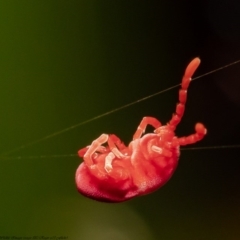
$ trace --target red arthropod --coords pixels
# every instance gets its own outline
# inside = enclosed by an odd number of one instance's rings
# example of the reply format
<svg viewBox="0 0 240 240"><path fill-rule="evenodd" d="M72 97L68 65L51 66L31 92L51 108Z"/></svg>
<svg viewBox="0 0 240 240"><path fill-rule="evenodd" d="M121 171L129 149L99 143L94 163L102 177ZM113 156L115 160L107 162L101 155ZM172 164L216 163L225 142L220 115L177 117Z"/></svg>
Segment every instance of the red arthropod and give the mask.
<svg viewBox="0 0 240 240"><path fill-rule="evenodd" d="M177 137L174 132L184 113L187 96L187 90L192 76L200 63L200 58L195 58L190 62L185 71L182 81L181 88L179 92L179 102L176 107L176 111L171 120L166 125L162 126L160 122L155 118L151 117L144 117L137 129L129 146L125 146L116 135L111 135L103 134L95 140L87 147L78 151L79 157L83 157L84 161L78 168L76 172L76 184L79 192L88 197L99 201L108 202L120 202L128 200L136 196L144 195L153 192L165 184L171 177L177 166L180 153L179 146L195 143L203 138L207 131L203 124L197 123L195 127L195 133L185 137ZM151 125L155 129L153 133L144 134L147 125ZM102 145L106 143L106 147Z"/></svg>

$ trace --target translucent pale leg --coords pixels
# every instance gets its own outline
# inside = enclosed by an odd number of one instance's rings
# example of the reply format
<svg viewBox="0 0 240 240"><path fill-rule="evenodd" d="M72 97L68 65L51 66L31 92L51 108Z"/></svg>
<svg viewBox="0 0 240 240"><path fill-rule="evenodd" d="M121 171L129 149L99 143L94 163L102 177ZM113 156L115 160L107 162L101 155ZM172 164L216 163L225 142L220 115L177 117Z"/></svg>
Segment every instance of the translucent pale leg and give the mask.
<svg viewBox="0 0 240 240"><path fill-rule="evenodd" d="M151 147L152 151L157 152L157 153L163 155L161 156L170 157L172 156L172 152L171 151L167 149L161 148L155 145L154 145Z"/></svg>
<svg viewBox="0 0 240 240"><path fill-rule="evenodd" d="M120 152L122 149L126 148L126 147L116 135L112 135L102 134L100 137L93 141L91 145L88 147L84 148L79 151L79 155L83 155L83 157L85 164L89 167L90 167L94 164L92 158L96 151L104 153L104 151L107 149L101 145L107 142L109 146L109 148L111 152L106 156L105 161L105 165L104 167L107 172L111 171L112 167L112 161L115 157L120 158L122 158L126 156ZM82 154L86 151L85 155Z"/></svg>
<svg viewBox="0 0 240 240"><path fill-rule="evenodd" d="M174 115L173 113L172 119L169 122L169 124L172 128L172 130L175 130L176 127L181 120L182 117L184 113L186 100L187 100L187 90L189 86L191 79L191 78L198 67L200 63L200 59L199 58L195 58L190 62L185 71L184 75L182 79L181 88L179 91L179 102L176 107L176 111Z"/></svg>
<svg viewBox="0 0 240 240"><path fill-rule="evenodd" d="M89 167L93 165L94 164L92 159L92 155L98 150L101 145L107 142L109 137L108 136L107 134L102 134L102 135L95 140L94 140L90 146L87 150L83 157L85 164Z"/></svg>
<svg viewBox="0 0 240 240"><path fill-rule="evenodd" d="M149 125L150 125L154 127L155 129L160 127L161 125L160 121L153 117L144 117L140 123L134 135L133 136L133 140L140 138L145 131L148 124Z"/></svg>
<svg viewBox="0 0 240 240"><path fill-rule="evenodd" d="M83 157L89 148L91 146L86 146L88 147L83 148L78 151L78 155L81 157ZM104 146L100 146L95 150L98 152L103 153L107 151L105 147Z"/></svg>
<svg viewBox="0 0 240 240"><path fill-rule="evenodd" d="M195 131L197 132L186 137L184 137L178 138L179 145L186 145L196 143L196 142L201 140L207 132L207 131L203 124L199 123L197 123L195 127Z"/></svg>
<svg viewBox="0 0 240 240"><path fill-rule="evenodd" d="M104 167L107 173L108 172L109 173L112 169L112 161L115 157L114 153L112 152L111 152L106 156L105 160L105 164Z"/></svg>
<svg viewBox="0 0 240 240"><path fill-rule="evenodd" d="M120 150L126 149L126 147L117 136L113 134L110 134L108 140L108 144L110 149L115 155L116 156L119 158L125 157L124 156L121 152Z"/></svg>

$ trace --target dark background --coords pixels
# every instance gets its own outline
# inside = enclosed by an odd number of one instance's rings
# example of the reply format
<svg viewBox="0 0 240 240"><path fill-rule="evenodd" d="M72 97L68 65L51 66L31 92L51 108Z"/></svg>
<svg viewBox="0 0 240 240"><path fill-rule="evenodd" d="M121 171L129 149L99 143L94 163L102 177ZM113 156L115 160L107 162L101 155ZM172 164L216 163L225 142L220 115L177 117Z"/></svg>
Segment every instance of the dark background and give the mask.
<svg viewBox="0 0 240 240"><path fill-rule="evenodd" d="M2 155L0 160L0 236L32 237L44 237L64 236L70 239L146 239L185 239L223 239L234 240L240 238L240 173L240 148L219 148L182 151L178 169L168 184L155 193L120 204L104 204L87 199L77 193L74 181L75 171L81 161L77 156L57 157L52 155L74 154L81 148L89 144L102 133L116 133L126 144L130 141L134 132L143 116L155 116L164 124L169 120L177 102L178 89L173 89L150 99L52 137L15 151L18 147L52 134L149 95L180 83L185 67L194 57L200 56L202 63L195 77L240 59L240 5L238 1L225 0L193 1L137 1L65 0L0 0L0 151ZM193 147L231 146L240 144L240 63L192 82L189 92L186 112L176 134L180 136L192 133L196 122L203 122L209 130L205 139ZM3 155L10 150L11 154Z"/></svg>

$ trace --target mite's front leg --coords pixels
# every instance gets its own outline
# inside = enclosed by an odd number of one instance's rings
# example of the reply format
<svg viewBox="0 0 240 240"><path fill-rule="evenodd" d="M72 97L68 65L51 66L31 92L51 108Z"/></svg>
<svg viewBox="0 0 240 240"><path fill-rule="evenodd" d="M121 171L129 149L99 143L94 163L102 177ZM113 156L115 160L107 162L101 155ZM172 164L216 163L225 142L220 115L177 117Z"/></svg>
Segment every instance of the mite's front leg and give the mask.
<svg viewBox="0 0 240 240"><path fill-rule="evenodd" d="M160 127L161 125L160 121L153 117L144 117L138 127L134 135L133 136L133 140L140 138L145 131L148 124L149 125L150 125L154 127L155 129Z"/></svg>
<svg viewBox="0 0 240 240"><path fill-rule="evenodd" d="M179 102L176 107L176 110L172 117L172 118L169 122L169 126L171 126L172 130L175 130L177 125L178 125L182 118L184 113L186 101L187 99L187 91L192 77L194 73L198 67L200 63L200 59L199 58L195 58L190 62L185 71L184 75L182 79L181 88L179 92Z"/></svg>
<svg viewBox="0 0 240 240"><path fill-rule="evenodd" d="M186 145L196 143L198 141L199 141L206 135L207 131L203 124L199 123L197 123L195 127L196 134L192 134L186 137L182 137L178 139L179 145Z"/></svg>

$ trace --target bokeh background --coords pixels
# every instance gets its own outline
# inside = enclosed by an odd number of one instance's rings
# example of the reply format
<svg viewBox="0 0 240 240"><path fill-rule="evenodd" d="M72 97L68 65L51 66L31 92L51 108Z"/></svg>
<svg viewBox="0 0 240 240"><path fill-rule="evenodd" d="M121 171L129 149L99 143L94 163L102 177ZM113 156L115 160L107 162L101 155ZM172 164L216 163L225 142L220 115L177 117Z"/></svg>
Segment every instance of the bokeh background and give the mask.
<svg viewBox="0 0 240 240"><path fill-rule="evenodd" d="M178 1L159 0L155 1L123 0L119 1L83 0L0 0L0 196L0 237L38 239L48 238L105 240L110 239L125 240L226 239L231 240L240 239L240 148L223 148L188 150L182 150L178 169L170 181L164 187L153 194L137 198L125 203L115 204L99 203L85 198L76 191L74 179L76 169L82 160L76 156L68 155L74 154L81 148L89 144L102 133L116 133L126 144L130 141L135 130L143 116L155 116L164 124L169 120L177 102L178 88L174 89L122 110L77 127L72 126L179 83L185 68L192 58L200 56L202 63L195 77L240 59L240 5L238 0ZM189 92L186 113L177 131L177 135L187 135L193 132L195 123L200 120L208 127L208 136L193 147L231 146L240 144L240 64L225 69L192 82ZM18 147L70 127L68 131L15 151ZM10 150L11 154L3 155Z"/></svg>

